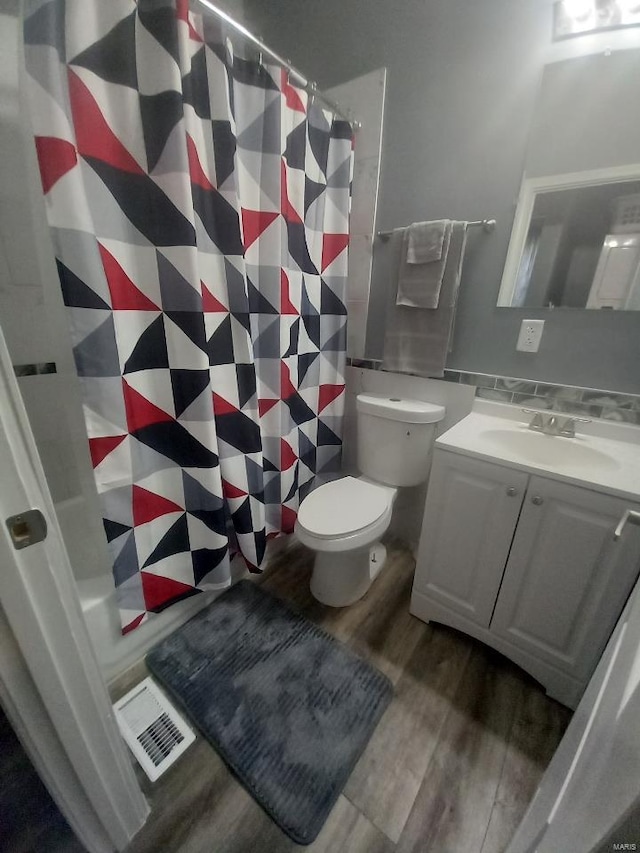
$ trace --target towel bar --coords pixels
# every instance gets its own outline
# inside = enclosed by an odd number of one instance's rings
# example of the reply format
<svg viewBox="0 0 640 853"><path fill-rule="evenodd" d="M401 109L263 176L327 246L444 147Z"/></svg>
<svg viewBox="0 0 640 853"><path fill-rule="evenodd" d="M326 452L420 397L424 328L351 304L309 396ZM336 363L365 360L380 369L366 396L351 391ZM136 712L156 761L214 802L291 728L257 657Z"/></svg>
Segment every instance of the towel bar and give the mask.
<svg viewBox="0 0 640 853"><path fill-rule="evenodd" d="M490 233L495 230L497 223L496 219L485 219L481 220L471 221L467 222L467 227L482 227L485 233ZM378 231L376 236L382 241L384 242L388 241L393 233L393 231Z"/></svg>

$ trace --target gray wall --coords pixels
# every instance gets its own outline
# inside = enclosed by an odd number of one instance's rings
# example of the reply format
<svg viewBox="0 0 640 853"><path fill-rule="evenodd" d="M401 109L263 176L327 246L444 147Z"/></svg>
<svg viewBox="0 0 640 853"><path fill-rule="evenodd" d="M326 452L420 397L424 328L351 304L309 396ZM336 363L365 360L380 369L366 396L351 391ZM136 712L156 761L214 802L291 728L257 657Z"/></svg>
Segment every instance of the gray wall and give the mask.
<svg viewBox="0 0 640 853"><path fill-rule="evenodd" d="M539 95L530 130L525 168L528 178L631 164L640 162L640 49L628 49L616 53L591 55L555 63L544 68Z"/></svg>
<svg viewBox="0 0 640 853"><path fill-rule="evenodd" d="M569 310L495 309L524 164L529 130L550 38L551 20L550 3L533 0L403 0L402 4L381 0L270 0L245 0L248 24L325 88L384 65L389 69L378 227L385 230L419 220L446 217L464 219L497 217L498 227L492 235L470 234L450 368L622 391L640 393L640 313L608 313ZM515 353L520 321L526 316L546 319L541 349L537 354ZM384 247L378 246L373 288L385 287ZM379 328L372 337L371 357L382 340Z"/></svg>

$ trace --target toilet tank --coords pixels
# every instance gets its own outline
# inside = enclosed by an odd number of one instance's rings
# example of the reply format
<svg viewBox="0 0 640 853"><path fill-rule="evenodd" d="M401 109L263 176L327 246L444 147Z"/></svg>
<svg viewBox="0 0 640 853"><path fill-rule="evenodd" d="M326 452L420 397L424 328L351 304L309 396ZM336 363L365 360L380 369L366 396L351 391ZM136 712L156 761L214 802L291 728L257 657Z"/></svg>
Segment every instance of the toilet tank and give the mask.
<svg viewBox="0 0 640 853"><path fill-rule="evenodd" d="M358 467L361 473L375 481L392 486L413 486L425 481L429 473L431 452L435 436L436 424L444 418L446 408L436 404L410 399L369 394L358 394L357 400Z"/></svg>

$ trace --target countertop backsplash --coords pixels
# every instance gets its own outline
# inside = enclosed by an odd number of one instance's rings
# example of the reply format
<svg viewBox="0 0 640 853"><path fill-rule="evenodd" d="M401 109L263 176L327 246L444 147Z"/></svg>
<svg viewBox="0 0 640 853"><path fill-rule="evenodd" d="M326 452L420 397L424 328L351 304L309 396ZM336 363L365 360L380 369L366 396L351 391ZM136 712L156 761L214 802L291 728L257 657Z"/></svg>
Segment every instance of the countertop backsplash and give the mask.
<svg viewBox="0 0 640 853"><path fill-rule="evenodd" d="M445 381L476 386L476 396L481 398L516 404L529 408L539 408L594 418L599 418L632 424L640 425L640 395L632 395L581 387L558 385L508 377L447 370L444 377ZM381 370L381 362L356 359L352 359L348 361L352 366Z"/></svg>

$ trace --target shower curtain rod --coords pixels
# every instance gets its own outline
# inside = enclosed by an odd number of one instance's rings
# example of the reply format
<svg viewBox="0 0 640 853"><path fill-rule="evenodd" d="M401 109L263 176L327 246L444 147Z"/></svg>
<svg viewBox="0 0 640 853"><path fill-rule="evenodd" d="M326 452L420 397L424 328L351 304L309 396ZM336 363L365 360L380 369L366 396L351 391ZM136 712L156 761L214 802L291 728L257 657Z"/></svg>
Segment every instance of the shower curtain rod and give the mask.
<svg viewBox="0 0 640 853"><path fill-rule="evenodd" d="M307 93L321 101L326 105L338 116L349 123L355 132L362 127L360 122L351 118L342 110L338 104L330 99L319 90L316 83L309 80L287 60L283 58L236 20L208 0L195 0L201 5L229 25L247 40L257 47L260 52L267 55L288 72Z"/></svg>

